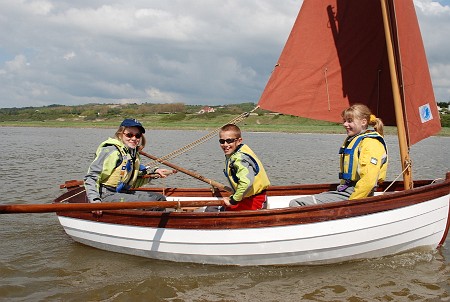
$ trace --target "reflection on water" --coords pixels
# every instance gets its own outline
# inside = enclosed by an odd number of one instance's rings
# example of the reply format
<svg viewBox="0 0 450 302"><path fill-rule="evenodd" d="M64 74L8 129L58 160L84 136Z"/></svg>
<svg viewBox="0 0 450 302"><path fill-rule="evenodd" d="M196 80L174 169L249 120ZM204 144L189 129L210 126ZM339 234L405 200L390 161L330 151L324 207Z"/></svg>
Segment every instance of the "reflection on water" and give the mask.
<svg viewBox="0 0 450 302"><path fill-rule="evenodd" d="M298 301L302 300L323 301L450 301L450 253L448 245L436 252L417 251L395 256L334 265L314 266L247 267L214 266L158 261L97 250L74 242L64 232L53 213L1 215L0 237L2 241L0 253L0 297L9 301L125 301L131 300L166 301ZM58 187L67 179L82 179L99 143L114 133L114 129L1 128L0 140L3 178L0 188L3 203L48 203L63 192ZM273 133L244 133L244 139L261 158L274 185L337 181L337 152L344 135L324 135ZM430 178L443 177L450 168L450 138L432 137L412 147L413 171L414 178ZM223 183L223 155L216 138L170 161L177 165ZM146 152L158 156L167 154L196 140L207 133L203 131L148 131ZM208 186L204 183L178 172L175 176L155 181L156 186L181 187ZM390 157L389 180L395 179L401 171L396 136L387 138Z"/></svg>

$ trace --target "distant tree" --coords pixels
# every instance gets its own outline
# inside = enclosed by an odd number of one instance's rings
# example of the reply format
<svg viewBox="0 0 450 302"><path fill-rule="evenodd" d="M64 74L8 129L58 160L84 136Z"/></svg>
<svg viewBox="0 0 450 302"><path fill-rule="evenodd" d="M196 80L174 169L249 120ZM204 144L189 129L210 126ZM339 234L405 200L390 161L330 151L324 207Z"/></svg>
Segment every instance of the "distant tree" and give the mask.
<svg viewBox="0 0 450 302"><path fill-rule="evenodd" d="M441 118L441 126L444 127L450 127L450 114L444 114L440 116Z"/></svg>
<svg viewBox="0 0 450 302"><path fill-rule="evenodd" d="M97 116L97 112L96 111L92 109L87 109L89 110L86 110L82 112L81 113L82 116L87 116L85 117L91 116L92 118L92 116L96 117Z"/></svg>
<svg viewBox="0 0 450 302"><path fill-rule="evenodd" d="M77 106L73 107L71 107L71 111L69 112L73 115L76 115L77 116L81 114L81 111L79 107Z"/></svg>
<svg viewBox="0 0 450 302"><path fill-rule="evenodd" d="M246 112L243 108L238 105L227 105L225 111L232 114L239 114L241 113Z"/></svg>
<svg viewBox="0 0 450 302"><path fill-rule="evenodd" d="M181 121L185 119L186 118L186 114L184 113L174 113L176 114L165 115L162 119L161 117L161 121L168 122Z"/></svg>
<svg viewBox="0 0 450 302"><path fill-rule="evenodd" d="M107 116L117 116L121 114L121 109L119 108L113 107L115 108L108 108L107 112L106 113Z"/></svg>

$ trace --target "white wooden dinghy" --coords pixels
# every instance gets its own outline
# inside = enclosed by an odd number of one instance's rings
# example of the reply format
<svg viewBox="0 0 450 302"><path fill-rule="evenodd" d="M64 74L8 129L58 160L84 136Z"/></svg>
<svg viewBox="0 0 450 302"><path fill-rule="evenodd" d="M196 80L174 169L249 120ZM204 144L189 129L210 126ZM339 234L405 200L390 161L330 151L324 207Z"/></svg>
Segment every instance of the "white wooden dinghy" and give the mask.
<svg viewBox="0 0 450 302"><path fill-rule="evenodd" d="M225 212L212 213L183 211L163 212L136 210L103 211L103 215L98 219L89 212L59 212L58 218L66 233L76 241L99 249L163 260L228 265L263 265L336 263L342 261L390 255L421 247L433 250L444 243L449 229L450 210L449 206L450 190L450 172L445 179L432 184L428 181L416 182L416 188L409 190L401 190L403 183L397 183L390 189L399 191L360 200L338 202L325 205L294 208L286 208L291 198L306 194L311 194L330 189L333 185L304 185L284 187L271 187L268 193L268 209L259 211ZM214 197L209 189L167 189L163 192L168 196L168 200L179 201L188 205L190 200L210 200ZM83 187L75 187L55 200L76 203L85 202L85 195Z"/></svg>
<svg viewBox="0 0 450 302"><path fill-rule="evenodd" d="M384 194L364 199L298 208L287 208L288 201L300 195L307 195L335 189L337 184L287 186L269 188L268 209L256 211L205 213L184 211L158 212L135 210L104 211L102 217L95 218L90 212L58 212L58 218L65 231L76 241L105 250L164 260L227 265L321 264L396 254L415 248L435 249L444 243L449 229L449 206L450 172L440 181L412 181L409 146L439 132L441 128L424 49L412 0L305 0L285 47L258 104L262 109L315 119L340 122L340 111L354 103L364 103L387 125L397 125L403 177L403 182L396 183ZM226 193L219 191L214 197L209 189L168 189L163 192L169 199L180 203L180 207L193 205L193 200L210 200ZM84 203L85 199L83 188L67 184L69 190L54 202Z"/></svg>

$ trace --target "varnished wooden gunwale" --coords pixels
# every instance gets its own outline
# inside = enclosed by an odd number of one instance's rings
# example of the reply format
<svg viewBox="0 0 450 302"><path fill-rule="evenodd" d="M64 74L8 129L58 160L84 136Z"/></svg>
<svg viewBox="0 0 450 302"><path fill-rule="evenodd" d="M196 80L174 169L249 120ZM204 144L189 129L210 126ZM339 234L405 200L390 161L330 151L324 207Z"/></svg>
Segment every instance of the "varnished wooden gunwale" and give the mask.
<svg viewBox="0 0 450 302"><path fill-rule="evenodd" d="M260 228L264 227L285 226L304 224L354 217L396 209L428 201L449 194L450 188L450 180L448 176L445 181L429 185L424 185L411 190L403 191L352 201L345 201L315 206L279 209L271 209L256 211L226 212L210 213L206 212L160 212L132 210L103 211L103 216L95 217L89 212L61 212L56 214L63 216L114 224L150 227L181 229L204 229L208 230L221 229ZM327 185L306 185L279 187L273 187L268 191L268 195L315 194L333 185ZM210 197L214 194L206 189L171 189L165 192L170 196L187 196L186 191L198 197ZM71 202L85 202L84 193L76 196ZM72 193L82 189L75 189L64 194L55 201L62 200ZM415 184L428 184L432 181L422 181ZM153 188L149 190L158 190Z"/></svg>

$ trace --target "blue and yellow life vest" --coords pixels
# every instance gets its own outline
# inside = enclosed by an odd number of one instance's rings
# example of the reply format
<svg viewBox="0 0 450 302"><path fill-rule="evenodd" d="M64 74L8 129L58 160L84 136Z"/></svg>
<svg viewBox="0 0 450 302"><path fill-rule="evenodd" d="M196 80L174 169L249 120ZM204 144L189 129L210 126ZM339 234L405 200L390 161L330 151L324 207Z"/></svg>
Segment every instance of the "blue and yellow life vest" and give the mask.
<svg viewBox="0 0 450 302"><path fill-rule="evenodd" d="M357 135L349 140L345 140L344 145L340 148L339 152L340 156L340 169L339 178L347 182L348 183L352 182L353 183L359 180L359 176L357 170L358 166L359 154L359 146L362 141L367 138L375 139L381 142L384 147L386 154L382 159L380 172L379 175L379 181L385 180L387 169L387 149L386 144L384 139L378 132L374 131L369 131Z"/></svg>

